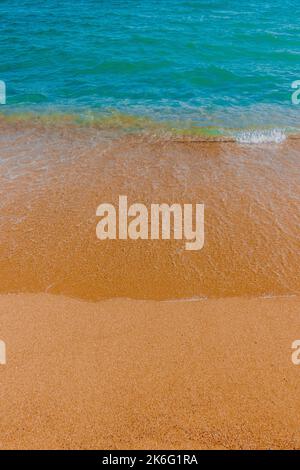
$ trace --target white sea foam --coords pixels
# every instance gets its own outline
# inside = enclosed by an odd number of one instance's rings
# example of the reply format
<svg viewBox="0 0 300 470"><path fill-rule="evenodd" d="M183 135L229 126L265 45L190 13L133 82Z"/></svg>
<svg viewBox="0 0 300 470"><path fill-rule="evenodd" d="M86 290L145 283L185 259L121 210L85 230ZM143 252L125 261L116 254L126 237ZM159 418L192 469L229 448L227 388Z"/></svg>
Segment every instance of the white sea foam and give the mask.
<svg viewBox="0 0 300 470"><path fill-rule="evenodd" d="M287 137L283 130L277 129L270 130L262 130L246 131L238 133L235 137L236 137L237 142L249 144L273 143L280 143L284 141Z"/></svg>

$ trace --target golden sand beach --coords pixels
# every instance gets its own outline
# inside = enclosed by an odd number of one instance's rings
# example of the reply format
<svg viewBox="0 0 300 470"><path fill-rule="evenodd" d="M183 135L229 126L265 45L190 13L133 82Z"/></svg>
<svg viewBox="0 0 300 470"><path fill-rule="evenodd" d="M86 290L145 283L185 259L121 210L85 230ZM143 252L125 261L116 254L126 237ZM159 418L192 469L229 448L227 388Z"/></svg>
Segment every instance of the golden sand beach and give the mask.
<svg viewBox="0 0 300 470"><path fill-rule="evenodd" d="M60 294L92 300L120 297L143 299L164 299L200 297L223 297L300 294L299 276L300 174L300 140L289 139L280 144L244 145L233 142L190 141L151 135L112 135L104 130L63 124L55 126L33 125L29 122L11 123L3 121L0 144L1 158L0 176L1 192L1 275L0 292L44 292ZM96 210L99 204L107 202L117 206L119 195L127 195L129 203L140 202L148 206L152 203L205 203L205 247L199 251L185 251L185 240L98 240L96 236L97 217Z"/></svg>
<svg viewBox="0 0 300 470"><path fill-rule="evenodd" d="M279 144L243 145L232 141L220 142L147 134L131 135L93 127L83 128L67 123L49 125L24 121L1 120L0 155L1 212L0 336L7 346L7 365L0 365L0 445L2 449L15 448L171 449L230 448L300 448L299 367L291 362L292 342L300 338L299 315L299 203L300 199L299 140L289 139ZM102 201L116 204L120 194L126 194L130 202L155 203L205 203L205 245L201 251L186 252L183 240L96 240L96 208Z"/></svg>
<svg viewBox="0 0 300 470"><path fill-rule="evenodd" d="M110 300L93 303L46 294L1 295L0 302L0 332L7 345L7 366L0 366L0 422L1 448L27 449L185 449L300 448L299 414L300 368L291 362L291 344L299 335L299 298L255 299L230 299L166 302L127 300Z"/></svg>

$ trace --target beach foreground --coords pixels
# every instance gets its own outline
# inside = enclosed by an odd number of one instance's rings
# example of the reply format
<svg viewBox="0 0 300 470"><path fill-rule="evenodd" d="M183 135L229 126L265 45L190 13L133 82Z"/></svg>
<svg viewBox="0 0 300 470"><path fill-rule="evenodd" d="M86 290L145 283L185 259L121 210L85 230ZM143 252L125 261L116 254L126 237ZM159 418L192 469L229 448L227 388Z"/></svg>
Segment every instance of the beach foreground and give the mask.
<svg viewBox="0 0 300 470"><path fill-rule="evenodd" d="M160 302L113 299L95 303L47 294L11 294L0 297L0 331L7 348L7 364L0 366L1 385L0 389L1 405L0 438L1 449L82 449L131 449L300 448L299 413L300 369L291 362L291 343L300 336L299 321L299 297Z"/></svg>

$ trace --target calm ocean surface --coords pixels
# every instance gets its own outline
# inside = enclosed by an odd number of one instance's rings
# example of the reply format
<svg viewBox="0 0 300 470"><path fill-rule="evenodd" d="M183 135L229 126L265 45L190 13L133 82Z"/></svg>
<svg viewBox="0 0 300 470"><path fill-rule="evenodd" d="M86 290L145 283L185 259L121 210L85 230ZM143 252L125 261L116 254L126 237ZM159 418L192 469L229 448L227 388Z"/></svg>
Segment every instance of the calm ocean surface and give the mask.
<svg viewBox="0 0 300 470"><path fill-rule="evenodd" d="M83 113L108 113L112 110L132 115L145 116L160 120L179 121L181 125L212 126L219 128L246 128L251 127L298 128L300 107L291 103L291 83L300 78L300 0L251 0L247 1L229 0L46 0L42 2L31 0L2 0L0 6L0 38L1 50L0 79L7 83L7 105L1 107L1 111L74 112Z"/></svg>

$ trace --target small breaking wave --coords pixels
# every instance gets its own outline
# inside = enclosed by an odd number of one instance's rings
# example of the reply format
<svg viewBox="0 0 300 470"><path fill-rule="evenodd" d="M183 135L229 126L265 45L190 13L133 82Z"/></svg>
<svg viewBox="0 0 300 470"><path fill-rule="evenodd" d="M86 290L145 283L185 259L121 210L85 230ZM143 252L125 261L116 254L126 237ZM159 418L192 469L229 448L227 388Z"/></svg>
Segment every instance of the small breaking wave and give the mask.
<svg viewBox="0 0 300 470"><path fill-rule="evenodd" d="M241 132L236 135L236 141L240 143L251 144L274 143L281 143L286 140L287 136L283 130L277 129L270 130L263 130L245 131Z"/></svg>
<svg viewBox="0 0 300 470"><path fill-rule="evenodd" d="M283 129L275 127L269 128L234 128L219 126L199 126L192 122L183 120L170 121L160 120L144 115L138 115L121 112L117 110L95 111L89 109L78 112L48 111L41 112L34 110L19 112L15 110L8 112L0 112L0 129L8 125L13 126L18 135L28 129L40 126L44 128L63 127L70 129L74 127L91 128L101 131L107 131L117 135L122 134L132 134L152 136L158 139L169 140L186 139L187 141L234 142L245 144L281 143L289 138L300 138L300 127L287 127Z"/></svg>

